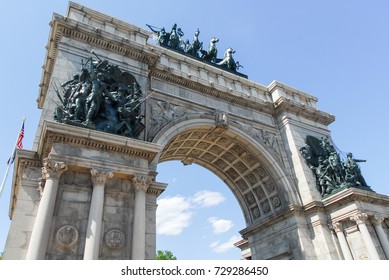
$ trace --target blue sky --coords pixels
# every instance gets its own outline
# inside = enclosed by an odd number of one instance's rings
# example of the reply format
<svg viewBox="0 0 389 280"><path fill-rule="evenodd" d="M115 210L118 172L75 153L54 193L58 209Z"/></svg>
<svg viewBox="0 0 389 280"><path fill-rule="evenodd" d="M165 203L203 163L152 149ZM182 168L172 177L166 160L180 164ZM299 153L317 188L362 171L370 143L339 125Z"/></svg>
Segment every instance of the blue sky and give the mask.
<svg viewBox="0 0 389 280"><path fill-rule="evenodd" d="M389 1L332 0L320 1L305 0L211 1L121 1L85 0L78 3L146 29L146 24L169 28L175 22L185 33L185 38L191 38L195 29L200 28L200 39L207 47L209 38L215 36L219 38L218 48L220 52L230 46L236 50L234 57L243 67L240 71L248 75L249 79L266 86L276 80L318 97L318 108L336 116L336 121L329 126L336 146L343 152L353 152L355 158L366 159L360 166L367 183L378 193L389 194L385 174L389 174L388 164L389 150L386 146L389 126L386 120L389 96ZM0 155L0 177L5 173L6 163L12 151L23 117L27 117L24 142L24 148L31 149L40 114L36 102L52 13L66 14L68 1L19 1L2 2L2 15L0 19L2 42L0 46L2 94L3 101L0 113L3 128ZM164 163L159 166L158 180L169 183L169 187L160 199L159 220L165 206L175 202L182 219L169 228L160 223L157 241L158 249L170 249L179 259L239 259L239 251L225 245L227 241L234 240L244 226L243 217L235 200L224 183L204 169L195 166L183 167L179 164ZM12 169L0 202L0 252L4 246L9 225L8 214ZM217 204L209 205L204 198L204 194L214 197Z"/></svg>

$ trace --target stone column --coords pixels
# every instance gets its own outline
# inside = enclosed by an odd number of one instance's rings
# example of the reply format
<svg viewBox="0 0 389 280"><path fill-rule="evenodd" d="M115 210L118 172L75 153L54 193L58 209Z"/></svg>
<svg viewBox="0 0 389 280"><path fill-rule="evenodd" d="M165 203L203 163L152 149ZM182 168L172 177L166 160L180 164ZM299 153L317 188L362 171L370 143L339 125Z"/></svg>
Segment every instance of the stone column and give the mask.
<svg viewBox="0 0 389 280"><path fill-rule="evenodd" d="M376 249L372 238L365 223L365 222L368 218L368 215L365 213L359 213L349 218L356 223L362 236L362 238L367 249L369 257L372 260L379 260L380 258Z"/></svg>
<svg viewBox="0 0 389 280"><path fill-rule="evenodd" d="M100 245L102 230L102 222L104 203L104 190L105 184L108 179L113 177L113 173L108 171L103 171L95 169L92 169L91 172L92 177L93 189L90 207L87 229L85 245L84 252L84 260L97 260L99 256Z"/></svg>
<svg viewBox="0 0 389 280"><path fill-rule="evenodd" d="M346 239L344 235L342 224L340 222L336 222L332 224L332 227L336 233L336 234L338 238L341 249L345 260L353 260L353 257L349 247Z"/></svg>
<svg viewBox="0 0 389 280"><path fill-rule="evenodd" d="M147 189L151 183L151 180L146 176L139 176L135 175L132 180L135 191L134 215L133 226L132 254L132 260L145 260L145 238L146 230L145 232L146 222L146 193Z"/></svg>
<svg viewBox="0 0 389 280"><path fill-rule="evenodd" d="M42 178L45 179L45 185L40 202L30 240L26 258L28 260L40 260L44 259L47 247L54 209L58 189L59 179L62 173L68 169L65 163L55 161L47 160L43 163L42 172Z"/></svg>
<svg viewBox="0 0 389 280"><path fill-rule="evenodd" d="M387 259L389 259L389 243L388 238L385 233L382 227L382 224L385 218L377 215L375 215L371 221L374 227L378 237L383 249Z"/></svg>

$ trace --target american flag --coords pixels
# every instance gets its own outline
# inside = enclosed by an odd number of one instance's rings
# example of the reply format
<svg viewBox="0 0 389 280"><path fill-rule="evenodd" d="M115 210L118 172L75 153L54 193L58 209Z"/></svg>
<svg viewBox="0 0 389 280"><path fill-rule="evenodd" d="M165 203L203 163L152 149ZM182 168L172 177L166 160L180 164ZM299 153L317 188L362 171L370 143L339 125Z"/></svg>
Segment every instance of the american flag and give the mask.
<svg viewBox="0 0 389 280"><path fill-rule="evenodd" d="M16 149L22 149L23 147L22 141L24 137L24 125L25 119L23 119L23 123L19 134L17 139L16 146L14 148L13 154L11 156L8 160L7 163L7 165L9 165L13 163L16 155Z"/></svg>
<svg viewBox="0 0 389 280"><path fill-rule="evenodd" d="M21 129L19 134L17 140L16 144L15 144L13 152L7 163L7 167L5 175L2 182L0 186L0 198L8 175L9 169L12 163L14 162L16 154L16 150L19 149L23 148L22 139L23 141L24 135L24 128L25 118L23 118L23 121Z"/></svg>
<svg viewBox="0 0 389 280"><path fill-rule="evenodd" d="M21 149L23 148L23 144L22 141L24 137L24 123L23 121L22 127L19 134L17 141L17 148Z"/></svg>

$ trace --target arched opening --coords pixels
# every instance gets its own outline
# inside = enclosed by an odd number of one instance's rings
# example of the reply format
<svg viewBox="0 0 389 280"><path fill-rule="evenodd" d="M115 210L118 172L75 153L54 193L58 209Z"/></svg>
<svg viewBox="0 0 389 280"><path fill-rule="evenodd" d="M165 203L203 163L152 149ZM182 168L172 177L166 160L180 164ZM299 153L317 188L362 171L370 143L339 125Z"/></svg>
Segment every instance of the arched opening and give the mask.
<svg viewBox="0 0 389 280"><path fill-rule="evenodd" d="M225 183L213 173L197 164L185 165L179 161L167 161L158 165L158 180L168 183L168 187L158 199L157 218L157 250L169 250L179 259L189 260L214 259L236 260L241 259L241 251L232 244L241 240L240 230L244 229L246 225L239 205L233 193L227 188Z"/></svg>
<svg viewBox="0 0 389 280"><path fill-rule="evenodd" d="M252 231L257 225L270 221L274 218L279 219L285 211L289 210L289 204L299 204L299 199L297 193L286 175L281 162L276 160L263 144L256 140L247 133L238 128L231 125L227 128L219 129L212 120L196 119L185 119L166 126L154 137L153 142L164 145L162 152L155 161L159 173L158 164L171 161L180 161L185 165L200 165L218 177L229 189L243 213L245 225L244 231L249 230L250 234L243 237L248 238L248 245L251 249L250 237L257 230ZM163 181L159 176L158 181Z"/></svg>

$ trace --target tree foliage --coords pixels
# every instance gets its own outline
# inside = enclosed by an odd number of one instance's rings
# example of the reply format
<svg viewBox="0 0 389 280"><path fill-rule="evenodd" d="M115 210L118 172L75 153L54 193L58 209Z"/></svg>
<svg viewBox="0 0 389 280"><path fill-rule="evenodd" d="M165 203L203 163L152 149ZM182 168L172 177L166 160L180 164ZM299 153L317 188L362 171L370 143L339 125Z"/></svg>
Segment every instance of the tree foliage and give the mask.
<svg viewBox="0 0 389 280"><path fill-rule="evenodd" d="M158 250L157 253L156 260L177 260L177 259L173 254L171 251L167 250Z"/></svg>

